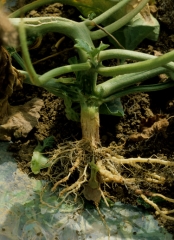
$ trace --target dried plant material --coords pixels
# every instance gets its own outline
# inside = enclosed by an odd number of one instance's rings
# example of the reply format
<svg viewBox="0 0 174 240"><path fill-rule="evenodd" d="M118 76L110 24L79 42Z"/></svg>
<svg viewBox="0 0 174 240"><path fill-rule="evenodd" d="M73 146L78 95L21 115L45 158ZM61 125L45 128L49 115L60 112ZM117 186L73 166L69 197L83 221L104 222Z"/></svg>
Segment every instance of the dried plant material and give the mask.
<svg viewBox="0 0 174 240"><path fill-rule="evenodd" d="M98 205L100 201L101 197L100 183L98 177L99 179L99 177L98 173L99 169L96 164L93 161L90 163L89 164L91 168L90 179L89 179L87 184L84 185L84 189L83 192L84 196L87 200L91 200L96 204Z"/></svg>
<svg viewBox="0 0 174 240"><path fill-rule="evenodd" d="M133 0L129 2L126 6L126 11L129 12L133 10L135 8L136 8L140 1L138 0Z"/></svg>
<svg viewBox="0 0 174 240"><path fill-rule="evenodd" d="M11 63L11 58L6 49L1 46L0 47L0 103L0 140L10 141L12 136L17 138L22 137L26 137L33 127L37 125L39 116L38 112L41 108L43 104L43 101L39 99L34 99L23 106L16 106L14 107L9 105L8 99L12 94L14 90L21 89L23 84L24 76L13 67Z"/></svg>
<svg viewBox="0 0 174 240"><path fill-rule="evenodd" d="M100 202L101 196L101 190L96 188L94 189L92 188L87 184L85 185L84 186L83 194L86 199L90 201L92 201L97 204Z"/></svg>
<svg viewBox="0 0 174 240"><path fill-rule="evenodd" d="M148 45L148 53L150 53L154 51L154 47L152 45Z"/></svg>
<svg viewBox="0 0 174 240"><path fill-rule="evenodd" d="M8 99L12 94L14 90L21 89L23 84L24 76L15 69L11 64L11 59L6 49L1 46L0 47L0 92L0 124L3 124L5 120L6 116L8 116L9 106Z"/></svg>
<svg viewBox="0 0 174 240"><path fill-rule="evenodd" d="M5 13L4 13L2 9L0 9L0 46L2 45L13 46L13 47L17 46L18 40L18 35L16 30L12 24L10 22L8 18Z"/></svg>
<svg viewBox="0 0 174 240"><path fill-rule="evenodd" d="M147 4L140 12L140 13L147 23L148 21L149 25L151 22L153 25L153 18L151 17L149 5Z"/></svg>
<svg viewBox="0 0 174 240"><path fill-rule="evenodd" d="M15 46L17 43L17 35L16 31L9 21L5 14L0 9L0 140L6 141L10 141L12 137L18 138L22 137L26 137L29 132L37 125L40 115L38 113L41 108L43 104L43 101L39 99L34 99L27 103L23 106L17 106L13 107L8 104L8 98L12 95L13 91L18 89L22 89L23 79L24 81L24 76L13 67L11 63L11 58L7 50L1 45L6 45Z"/></svg>
<svg viewBox="0 0 174 240"><path fill-rule="evenodd" d="M153 53L154 51L154 56L157 56L158 57L163 55L161 51L158 51L154 50Z"/></svg>
<svg viewBox="0 0 174 240"><path fill-rule="evenodd" d="M129 138L132 141L141 141L147 139L148 139L154 135L160 132L166 133L165 132L169 124L168 120L162 115L161 114L157 114L152 117L150 117L147 119L143 119L140 127L141 131L141 133L136 133L131 135Z"/></svg>
<svg viewBox="0 0 174 240"><path fill-rule="evenodd" d="M160 81L158 82L166 82L166 81L169 77L165 74L159 74Z"/></svg>
<svg viewBox="0 0 174 240"><path fill-rule="evenodd" d="M174 34L173 34L169 36L169 38L173 43L174 41Z"/></svg>
<svg viewBox="0 0 174 240"><path fill-rule="evenodd" d="M143 17L145 21L149 23L150 25L153 24L154 21L150 13L151 11L149 4L146 4L144 8L140 11L141 16ZM130 4L129 2L126 7L126 11L127 13L130 12L137 7L140 2L140 0L132 0L131 2L130 0Z"/></svg>
<svg viewBox="0 0 174 240"><path fill-rule="evenodd" d="M158 11L158 9L156 5L150 5L149 8L151 13L154 14Z"/></svg>
<svg viewBox="0 0 174 240"><path fill-rule="evenodd" d="M9 106L8 110L8 114L4 120L5 120L5 124L0 125L0 140L6 141L10 141L12 137L18 138L22 137L26 137L29 132L38 124L38 120L40 116L39 113L38 113L43 105L43 101L41 99L35 98L21 106L14 106L16 107Z"/></svg>

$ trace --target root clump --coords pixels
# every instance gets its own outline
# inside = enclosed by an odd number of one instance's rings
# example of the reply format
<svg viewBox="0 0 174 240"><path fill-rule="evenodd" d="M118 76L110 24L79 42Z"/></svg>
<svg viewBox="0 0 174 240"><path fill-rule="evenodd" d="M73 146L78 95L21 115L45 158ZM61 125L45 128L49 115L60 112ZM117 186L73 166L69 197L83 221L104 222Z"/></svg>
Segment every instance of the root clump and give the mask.
<svg viewBox="0 0 174 240"><path fill-rule="evenodd" d="M124 159L126 158L117 154L117 145L112 144L108 147L103 147L93 148L88 141L84 140L61 143L53 153L50 159L51 165L46 171L41 172L41 175L48 175L53 185L51 191L55 191L59 186L63 187L58 196L63 197L63 202L71 192L75 195L75 199L82 193L87 200L92 200L97 207L102 197L108 206L109 206L107 199L117 199L117 196L113 196L104 189L112 187L108 184L113 184L125 186L129 193L141 198L144 202L152 207L156 210L156 214L168 220L174 220L174 216L170 216L168 215L174 213L174 210L161 210L157 203L153 199L157 197L166 202L174 203L174 199L169 198L159 193L160 187L166 184L172 185L174 178L173 172L174 170L174 162L161 159L156 157L154 158L140 158L142 157Z"/></svg>

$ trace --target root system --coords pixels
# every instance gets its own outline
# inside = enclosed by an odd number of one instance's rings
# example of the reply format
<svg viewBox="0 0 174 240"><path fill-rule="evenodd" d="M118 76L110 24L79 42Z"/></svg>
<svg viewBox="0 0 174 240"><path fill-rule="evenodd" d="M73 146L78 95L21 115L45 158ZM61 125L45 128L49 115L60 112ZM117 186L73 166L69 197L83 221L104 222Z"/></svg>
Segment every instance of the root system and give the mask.
<svg viewBox="0 0 174 240"><path fill-rule="evenodd" d="M76 199L78 195L83 194L86 199L93 201L97 207L102 197L108 206L109 206L107 199L117 198L117 196L113 196L105 190L108 186L108 184L115 184L125 186L129 192L135 196L139 197L156 210L156 214L168 220L174 220L174 216L169 216L174 210L161 210L155 201L153 201L154 197L158 197L164 201L174 203L174 199L169 198L159 193L160 187L173 182L174 178L173 174L174 168L174 162L158 158L139 158L141 157L127 159L117 154L117 145L112 144L108 147L100 147L93 149L88 142L84 140L73 142L66 142L59 145L50 158L51 165L45 172L45 170L40 173L41 175L48 176L53 185L52 189L53 193L60 185L62 190L59 192L59 196L63 198L63 202L69 194L73 193Z"/></svg>

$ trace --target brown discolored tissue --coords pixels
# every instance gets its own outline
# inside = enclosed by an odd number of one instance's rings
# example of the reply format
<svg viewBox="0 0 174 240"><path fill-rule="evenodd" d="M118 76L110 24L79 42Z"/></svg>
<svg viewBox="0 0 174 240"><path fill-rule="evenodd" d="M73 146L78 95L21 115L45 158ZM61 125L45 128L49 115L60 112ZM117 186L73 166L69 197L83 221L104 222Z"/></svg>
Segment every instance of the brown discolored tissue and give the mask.
<svg viewBox="0 0 174 240"><path fill-rule="evenodd" d="M14 91L22 91L23 86L23 82L26 77L12 65L11 57L9 53L5 47L11 47L15 48L18 44L18 35L16 29L12 25L9 20L6 14L0 8L0 141L10 141L12 137L18 138L22 137L26 137L29 132L37 125L38 121L37 121L40 116L38 113L43 105L43 101L40 99L34 99L28 102L21 106L11 106L8 101L9 97L11 97Z"/></svg>

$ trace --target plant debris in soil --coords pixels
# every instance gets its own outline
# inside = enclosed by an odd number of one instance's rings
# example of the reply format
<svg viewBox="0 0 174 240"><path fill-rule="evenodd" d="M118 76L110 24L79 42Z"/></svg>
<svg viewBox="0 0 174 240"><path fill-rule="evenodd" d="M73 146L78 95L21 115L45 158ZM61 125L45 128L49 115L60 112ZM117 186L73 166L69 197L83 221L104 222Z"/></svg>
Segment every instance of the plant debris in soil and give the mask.
<svg viewBox="0 0 174 240"><path fill-rule="evenodd" d="M117 149L116 154L121 155L127 158L148 157L156 156L168 160L173 159L174 155L173 149L174 139L174 110L173 89L170 89L149 94L145 93L139 93L126 96L121 99L125 112L125 116L121 118L100 115L100 134L103 147L107 147ZM81 139L81 132L80 123L73 122L66 119L64 106L62 100L42 89L32 86L24 85L22 91L13 94L9 101L12 106L23 104L36 97L42 99L44 104L41 110L38 125L28 134L27 138L13 139L13 143L9 149L13 152L20 168L32 176L37 177L31 173L30 164L34 148L39 141L43 141L47 137L54 136L57 144L61 144L65 142L77 141ZM153 54L157 51L163 54L174 48L173 33L172 34L173 27L172 14L174 7L172 0L164 1L158 0L156 5L158 10L155 14L161 25L161 32L158 42L152 42L148 40L143 41L137 50ZM36 71L41 74L45 71L57 66L67 64L67 59L73 55L73 43L66 38L61 44L61 49L69 48L72 49L61 55L61 54L35 64ZM117 201L138 205L137 196L145 192L136 192L136 189L127 189L125 185L107 185L104 190ZM37 49L31 50L31 57L34 62L50 55L50 51L54 54L57 50L55 47L56 42L63 36L51 33L46 35L41 44ZM29 13L29 17L52 14L56 16L65 16L72 19L80 14L73 8L65 6L50 5ZM172 183L165 185L157 185L150 183L139 183L139 189L147 189L151 195L153 191L174 199L174 195L172 189ZM129 176L138 178L139 171L132 164L132 169L129 165L129 170L124 169L120 170L125 178ZM166 227L168 231L174 233L174 222L159 217L159 221ZM159 172L167 173L168 177L173 179L173 172L171 168L163 168L159 167L154 171ZM87 199L91 199L93 189L88 185L84 185L83 192ZM165 210L174 208L173 203L168 203L162 202L160 206ZM77 177L77 171L73 168L72 175L68 181L74 184ZM39 178L51 179L44 169L41 175L36 176ZM57 179L53 179L53 185L60 180L56 174ZM131 135L136 136L136 141L131 141ZM149 165L148 168L153 170L156 165ZM102 180L97 178L97 182L102 186ZM55 169L58 171L61 166L56 165ZM67 165L67 169L71 169L73 165ZM160 81L160 78L156 78L151 81ZM85 168L81 175L85 176ZM160 124L159 130L155 125ZM98 193L99 187L94 190ZM13 63L17 68L17 63ZM142 138L142 134L147 135ZM147 168L145 164L142 168ZM161 123L164 119L165 124ZM68 175L67 171L64 177Z"/></svg>

